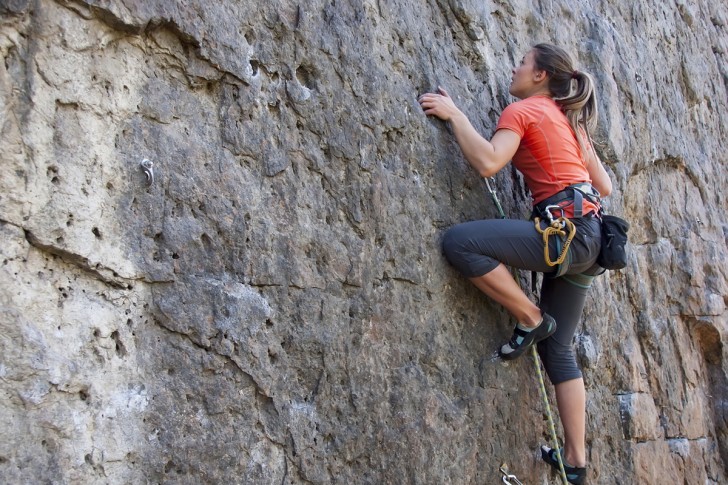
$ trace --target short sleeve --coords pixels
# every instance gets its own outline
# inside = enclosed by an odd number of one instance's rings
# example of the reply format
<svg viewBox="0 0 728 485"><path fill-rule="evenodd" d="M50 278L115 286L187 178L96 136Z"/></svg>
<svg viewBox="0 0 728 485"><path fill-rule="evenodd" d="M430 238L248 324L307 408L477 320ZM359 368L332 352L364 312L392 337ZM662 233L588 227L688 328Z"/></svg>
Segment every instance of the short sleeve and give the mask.
<svg viewBox="0 0 728 485"><path fill-rule="evenodd" d="M523 138L526 132L528 123L528 116L517 102L509 105L504 109L497 123L496 131L500 129L507 129L514 132Z"/></svg>

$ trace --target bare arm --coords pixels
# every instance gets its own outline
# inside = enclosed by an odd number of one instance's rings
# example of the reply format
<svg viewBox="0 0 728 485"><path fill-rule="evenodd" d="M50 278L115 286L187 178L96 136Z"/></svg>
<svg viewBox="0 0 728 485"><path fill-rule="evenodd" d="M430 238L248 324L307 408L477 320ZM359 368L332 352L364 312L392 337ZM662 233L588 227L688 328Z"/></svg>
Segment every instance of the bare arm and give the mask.
<svg viewBox="0 0 728 485"><path fill-rule="evenodd" d="M484 177L491 177L509 162L517 150L520 143L520 136L511 130L498 130L490 142L482 137L474 128L468 119L455 105L452 99L444 89L438 88L439 93L428 93L421 96L419 101L426 115L431 115L450 122L453 132L466 160Z"/></svg>
<svg viewBox="0 0 728 485"><path fill-rule="evenodd" d="M587 169L591 178L593 187L597 189L602 197L605 197L611 194L612 190L612 182L602 163L593 148L588 150L587 163Z"/></svg>

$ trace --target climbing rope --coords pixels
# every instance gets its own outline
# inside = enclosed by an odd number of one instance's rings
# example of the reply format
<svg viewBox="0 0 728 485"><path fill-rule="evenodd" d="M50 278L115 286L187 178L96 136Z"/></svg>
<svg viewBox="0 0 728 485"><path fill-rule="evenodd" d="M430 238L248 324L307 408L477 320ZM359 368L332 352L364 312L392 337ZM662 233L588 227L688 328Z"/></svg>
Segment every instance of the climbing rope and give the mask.
<svg viewBox="0 0 728 485"><path fill-rule="evenodd" d="M552 222L544 229L540 228L541 219L535 216L534 224L537 231L542 235L544 243L544 258L547 265L551 267L562 264L567 255L568 249L576 233L576 227L568 218L560 217ZM551 260L549 252L549 237L556 235L563 238L568 234L563 229L568 227L569 233L556 261Z"/></svg>
<svg viewBox="0 0 728 485"><path fill-rule="evenodd" d="M567 219L562 217L553 222L560 224L558 227L550 226L545 230L541 230L537 221L536 225L536 229L544 235L545 249L545 258L550 267L562 263L566 255L566 252L575 234L575 226ZM531 350L546 416L548 425L552 440L555 445L556 454L559 465L560 475L564 485L569 485L564 467L553 417L546 389L545 381L541 368L540 361L535 344L531 349ZM562 219L567 221L566 225L571 224L570 229L570 234L558 259L554 264L549 264L550 259L548 252L548 236L556 234L562 237L566 235L562 228L560 221ZM488 178L484 178L492 199L498 210L501 219L506 219L505 213L496 194L494 179L492 188ZM507 470L504 463L499 470L503 473L503 483L517 485L522 483L513 475L508 475ZM517 275L515 269L512 269L514 275L514 279L518 281ZM557 229L561 232L551 231L551 229ZM515 479L515 482L510 482L509 479Z"/></svg>
<svg viewBox="0 0 728 485"><path fill-rule="evenodd" d="M534 363L539 384L541 397L545 407L548 427L551 435L552 440L556 446L557 458L559 465L559 471L564 485L568 485L568 482L562 458L562 454L559 448L559 444L554 421L546 390L545 382L541 368L540 362L535 345L531 349Z"/></svg>

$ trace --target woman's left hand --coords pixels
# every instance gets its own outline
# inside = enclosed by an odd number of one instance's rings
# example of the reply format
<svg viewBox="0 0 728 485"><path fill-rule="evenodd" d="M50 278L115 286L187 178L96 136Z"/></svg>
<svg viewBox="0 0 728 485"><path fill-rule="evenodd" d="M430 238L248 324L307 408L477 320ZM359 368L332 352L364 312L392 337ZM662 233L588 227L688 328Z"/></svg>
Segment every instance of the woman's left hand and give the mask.
<svg viewBox="0 0 728 485"><path fill-rule="evenodd" d="M449 121L457 114L461 112L455 105L452 99L447 92L442 87L438 87L438 93L427 93L420 96L418 100L426 115L431 116L429 115L435 116L445 121Z"/></svg>

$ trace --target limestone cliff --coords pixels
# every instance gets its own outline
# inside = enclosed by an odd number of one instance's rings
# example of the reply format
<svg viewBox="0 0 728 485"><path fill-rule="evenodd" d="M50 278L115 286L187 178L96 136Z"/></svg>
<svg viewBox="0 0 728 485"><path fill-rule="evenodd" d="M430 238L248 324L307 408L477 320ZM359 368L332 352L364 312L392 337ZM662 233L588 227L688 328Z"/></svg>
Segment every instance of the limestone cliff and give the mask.
<svg viewBox="0 0 728 485"><path fill-rule="evenodd" d="M532 362L526 358L507 365L489 359L512 325L505 314L454 272L442 258L438 241L444 229L459 222L497 214L475 172L467 166L445 123L423 117L416 96L443 84L484 135L491 135L499 112L511 101L507 90L511 68L533 43L548 41L566 47L599 82L601 116L596 138L616 187L607 208L633 222L630 267L597 278L575 343L588 387L588 449L591 483L725 483L728 458L727 249L728 17L723 2L704 1L337 0L251 2L186 0L0 0L0 252L0 429L0 481L4 483L226 483L499 484L502 461L526 484L557 481L535 454L546 433ZM524 216L530 203L519 176L509 166L494 180L510 216ZM143 158L153 162L153 182L139 167Z"/></svg>

